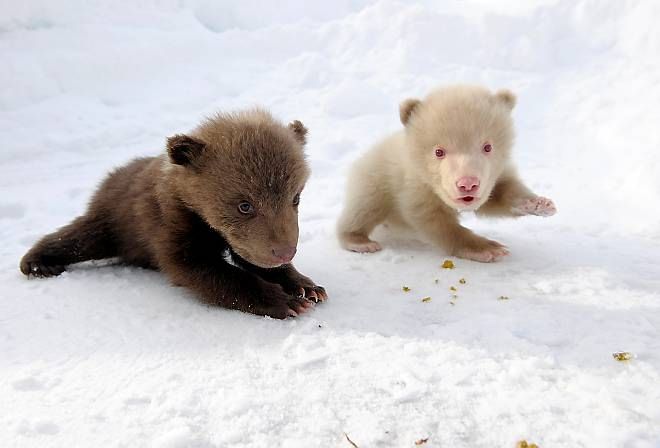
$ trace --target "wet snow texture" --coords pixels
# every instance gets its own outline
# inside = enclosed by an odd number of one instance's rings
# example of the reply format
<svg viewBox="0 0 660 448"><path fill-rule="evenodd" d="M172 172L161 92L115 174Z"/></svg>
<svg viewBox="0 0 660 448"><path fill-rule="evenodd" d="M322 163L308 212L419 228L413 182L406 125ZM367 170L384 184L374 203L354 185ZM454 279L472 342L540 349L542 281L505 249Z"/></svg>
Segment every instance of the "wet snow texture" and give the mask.
<svg viewBox="0 0 660 448"><path fill-rule="evenodd" d="M94 6L87 2L3 2L0 8L0 152L0 438L3 446L306 447L348 446L344 431L361 447L405 447L426 436L430 447L507 447L524 438L543 447L656 447L660 445L660 178L659 174L660 34L657 1L568 1L520 2L450 1L442 5L385 1L290 2L128 1ZM301 235L297 266L329 289L330 301L298 320L277 321L203 306L158 273L120 266L80 266L55 279L28 281L17 272L18 259L39 236L64 224L83 211L91 191L109 169L139 155L158 154L167 135L188 130L206 113L262 103L284 120L301 119L310 129L308 152L314 172L301 204ZM332 232L341 205L345 170L351 161L384 133L399 129L397 103L406 97L423 95L434 85L468 81L518 92L516 156L524 178L539 193L555 199L560 212L555 218L483 221L466 216L466 224L511 246L512 256L492 266L457 260L455 270L441 270L442 251L382 232L383 253L362 256L339 250ZM635 353L635 360L618 364L610 354L621 349ZM455 305L450 305L450 285L459 288Z"/></svg>

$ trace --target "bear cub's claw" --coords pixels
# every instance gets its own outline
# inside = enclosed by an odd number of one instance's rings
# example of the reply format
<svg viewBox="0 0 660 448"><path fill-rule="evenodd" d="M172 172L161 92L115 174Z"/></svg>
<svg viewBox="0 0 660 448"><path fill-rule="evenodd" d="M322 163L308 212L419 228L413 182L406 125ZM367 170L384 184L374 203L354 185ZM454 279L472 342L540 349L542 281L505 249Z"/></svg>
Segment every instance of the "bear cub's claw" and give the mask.
<svg viewBox="0 0 660 448"><path fill-rule="evenodd" d="M57 276L61 274L65 271L65 267L60 265L48 265L39 261L32 261L22 260L20 267L22 273L29 277L42 278L52 277Z"/></svg>
<svg viewBox="0 0 660 448"><path fill-rule="evenodd" d="M324 287L315 285L314 286L300 287L298 297L305 298L309 301L315 303L324 302L327 298L327 294Z"/></svg>
<svg viewBox="0 0 660 448"><path fill-rule="evenodd" d="M556 207L552 200L541 196L536 197L524 200L513 208L513 211L521 215L533 215L546 217L554 215L557 212Z"/></svg>
<svg viewBox="0 0 660 448"><path fill-rule="evenodd" d="M294 270L294 272L291 272L285 277L279 281L285 293L294 296L299 299L305 299L308 303L313 304L325 301L328 297L325 288L316 284L312 279L301 274Z"/></svg>

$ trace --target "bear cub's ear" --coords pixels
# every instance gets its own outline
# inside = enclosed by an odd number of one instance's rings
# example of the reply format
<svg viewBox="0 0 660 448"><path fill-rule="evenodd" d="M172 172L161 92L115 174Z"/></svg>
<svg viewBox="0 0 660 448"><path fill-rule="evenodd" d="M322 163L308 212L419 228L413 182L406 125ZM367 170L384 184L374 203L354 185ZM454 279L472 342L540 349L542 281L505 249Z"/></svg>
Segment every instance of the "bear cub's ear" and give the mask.
<svg viewBox="0 0 660 448"><path fill-rule="evenodd" d="M298 120L295 120L288 125L288 126L291 131L293 131L295 137L303 146L306 142L306 136L308 132L307 128L306 128L302 122Z"/></svg>
<svg viewBox="0 0 660 448"><path fill-rule="evenodd" d="M503 89L495 92L495 97L497 101L503 104L510 110L511 110L515 107L517 99L514 93L507 89Z"/></svg>
<svg viewBox="0 0 660 448"><path fill-rule="evenodd" d="M195 158L199 156L204 149L206 144L200 140L183 134L177 134L167 139L167 149L170 160L172 163L185 166L191 164Z"/></svg>
<svg viewBox="0 0 660 448"><path fill-rule="evenodd" d="M421 101L417 99L406 99L401 103L399 109L401 123L405 126L409 122L410 118L415 110L421 103Z"/></svg>

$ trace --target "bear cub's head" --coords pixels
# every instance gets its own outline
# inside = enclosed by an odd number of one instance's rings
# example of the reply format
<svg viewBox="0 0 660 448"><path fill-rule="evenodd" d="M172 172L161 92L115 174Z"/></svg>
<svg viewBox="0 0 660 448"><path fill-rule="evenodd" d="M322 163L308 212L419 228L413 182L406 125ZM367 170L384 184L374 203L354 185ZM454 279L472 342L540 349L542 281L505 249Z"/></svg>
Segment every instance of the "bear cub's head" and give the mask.
<svg viewBox="0 0 660 448"><path fill-rule="evenodd" d="M405 100L400 106L400 118L405 127L408 160L421 180L429 184L435 193L450 207L458 211L476 210L487 201L495 184L509 161L514 135L511 113L516 101L515 95L506 89L493 93L481 87L473 86L452 86L435 90L423 100L411 99Z"/></svg>
<svg viewBox="0 0 660 448"><path fill-rule="evenodd" d="M301 193L310 173L304 154L307 130L301 122L295 121L285 127L264 110L255 109L229 114L219 114L205 121L188 135L178 135L168 138L167 147L169 158L168 170L181 200L224 237L234 252L252 264L266 268L271 268L290 262L295 254L298 240L298 207Z"/></svg>

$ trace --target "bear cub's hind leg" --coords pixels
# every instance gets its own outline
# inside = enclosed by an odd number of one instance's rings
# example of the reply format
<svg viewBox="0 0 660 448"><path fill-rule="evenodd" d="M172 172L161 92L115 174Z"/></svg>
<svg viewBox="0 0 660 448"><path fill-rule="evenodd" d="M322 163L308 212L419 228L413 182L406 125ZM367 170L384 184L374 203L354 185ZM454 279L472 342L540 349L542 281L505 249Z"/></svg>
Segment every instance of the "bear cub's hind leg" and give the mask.
<svg viewBox="0 0 660 448"><path fill-rule="evenodd" d="M68 225L51 234L47 235L39 241L25 254L20 263L21 272L27 276L38 277L50 277L59 275L66 270L66 266L71 264L89 260L96 260L117 256L117 249L107 224L88 216L81 216Z"/></svg>
<svg viewBox="0 0 660 448"><path fill-rule="evenodd" d="M370 239L369 236L376 226L383 222L390 211L390 199L387 193L382 190L382 186L370 178L362 176L359 171L353 171L350 178L346 204L337 225L337 234L341 247L350 251L361 253L373 253L383 249L379 243Z"/></svg>

